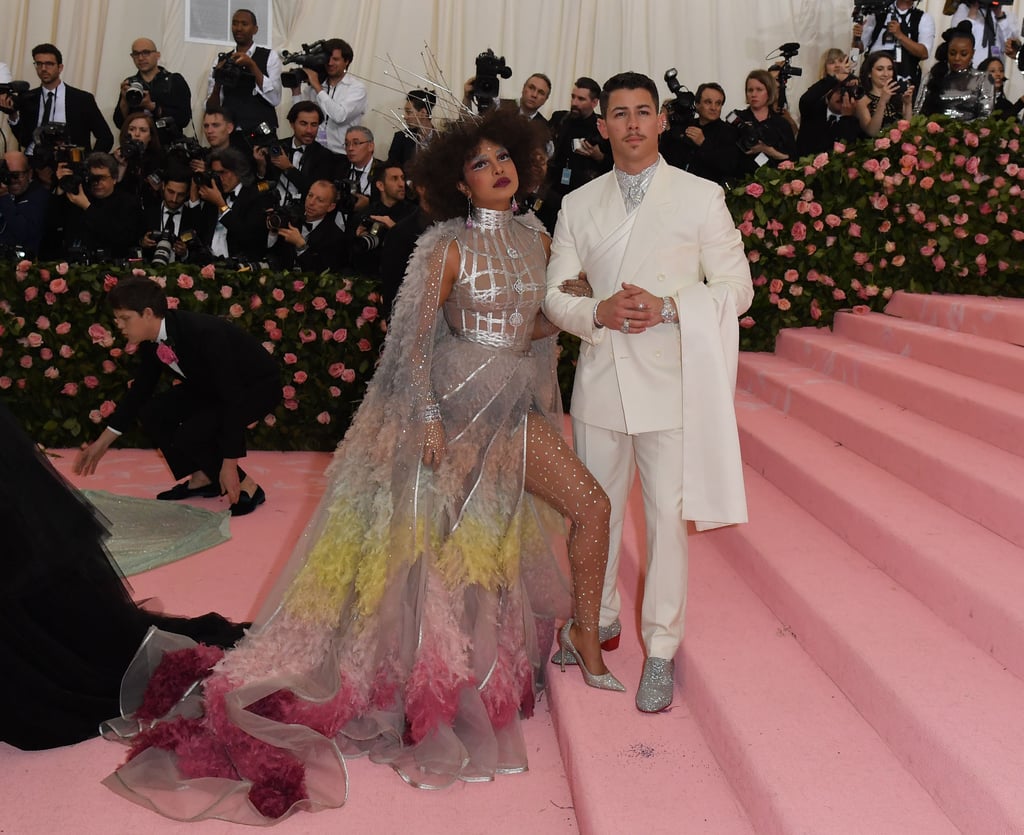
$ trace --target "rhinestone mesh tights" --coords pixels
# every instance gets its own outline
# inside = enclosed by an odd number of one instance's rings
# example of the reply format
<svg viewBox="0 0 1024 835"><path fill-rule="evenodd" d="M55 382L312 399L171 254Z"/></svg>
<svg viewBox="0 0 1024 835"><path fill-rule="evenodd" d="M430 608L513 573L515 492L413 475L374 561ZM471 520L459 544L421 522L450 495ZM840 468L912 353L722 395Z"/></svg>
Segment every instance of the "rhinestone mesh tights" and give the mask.
<svg viewBox="0 0 1024 835"><path fill-rule="evenodd" d="M597 481L546 419L531 412L527 422L525 487L528 492L542 499L570 521L568 552L572 578L575 626L572 637L590 672L597 675L607 671L601 659L598 632L601 600L608 554L610 501Z"/></svg>

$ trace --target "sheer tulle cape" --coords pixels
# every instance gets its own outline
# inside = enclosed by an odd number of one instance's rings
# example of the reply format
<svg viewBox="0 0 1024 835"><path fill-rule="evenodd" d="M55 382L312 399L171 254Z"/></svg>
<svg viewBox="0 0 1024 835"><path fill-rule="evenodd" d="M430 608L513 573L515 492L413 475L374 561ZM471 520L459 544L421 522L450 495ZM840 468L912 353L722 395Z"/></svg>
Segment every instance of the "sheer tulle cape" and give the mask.
<svg viewBox="0 0 1024 835"><path fill-rule="evenodd" d="M564 520L523 491L526 415L532 410L560 423L553 338L538 341L528 357L456 340L437 308L445 249L463 232L456 221L433 227L421 239L396 304L383 357L362 405L329 470L329 487L248 637L214 668L213 674L178 703L165 722L139 724L131 715L165 649L162 636L151 635L126 679L125 719L110 726L118 734L135 737L130 761L107 779L109 787L172 818L216 817L252 824L266 824L297 810L341 806L347 795L346 756L363 754L393 767L409 784L433 788L526 769L526 756L518 720L530 713L553 618L567 615L569 596L563 557L551 549L564 541ZM436 472L422 465L424 402L439 402L448 443L443 462ZM523 247L540 245L536 223L515 222Z"/></svg>
<svg viewBox="0 0 1024 835"><path fill-rule="evenodd" d="M0 528L3 532L3 546L0 550L0 662L10 685L0 689L0 740L24 749L40 749L70 744L96 735L99 722L118 710L118 694L123 673L150 625L187 634L211 643L231 644L241 636L242 629L213 614L194 619L167 617L136 607L120 573L104 546L108 533L105 519L55 470L0 401Z"/></svg>

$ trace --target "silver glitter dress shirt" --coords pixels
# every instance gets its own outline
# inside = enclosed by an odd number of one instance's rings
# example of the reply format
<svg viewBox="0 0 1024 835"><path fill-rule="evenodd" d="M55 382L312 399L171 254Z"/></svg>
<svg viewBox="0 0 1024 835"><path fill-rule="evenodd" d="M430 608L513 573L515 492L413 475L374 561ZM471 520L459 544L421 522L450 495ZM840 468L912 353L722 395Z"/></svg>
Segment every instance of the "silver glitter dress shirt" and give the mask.
<svg viewBox="0 0 1024 835"><path fill-rule="evenodd" d="M614 171L626 206L627 213L633 212L640 205L660 161L655 161L652 165L637 174L629 174L616 167Z"/></svg>
<svg viewBox="0 0 1024 835"><path fill-rule="evenodd" d="M937 105L934 101L931 106L931 113L944 115L960 121L969 121L988 117L992 112L994 101L994 87L986 73L975 69L966 69L948 73L942 81L942 88L937 98Z"/></svg>

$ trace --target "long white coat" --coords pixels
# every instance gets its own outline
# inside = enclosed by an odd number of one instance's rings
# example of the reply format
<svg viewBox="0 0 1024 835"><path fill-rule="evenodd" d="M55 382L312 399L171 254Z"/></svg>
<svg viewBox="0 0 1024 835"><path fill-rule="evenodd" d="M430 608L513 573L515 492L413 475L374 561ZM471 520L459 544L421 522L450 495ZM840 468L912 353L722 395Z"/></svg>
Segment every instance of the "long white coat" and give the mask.
<svg viewBox="0 0 1024 835"><path fill-rule="evenodd" d="M746 505L733 401L738 347L738 319L754 298L749 266L720 186L669 166L661 160L627 237L620 235L628 218L614 171L597 179L564 197L552 244L545 312L556 325L583 338L571 406L573 417L601 428L632 434L682 428L684 440L682 484L684 518L694 520L700 529L746 521ZM639 285L659 297L673 296L680 314L680 327L661 324L639 335L593 326L594 303L619 291L623 282ZM575 276L584 269L594 290L594 300L560 293L559 283Z"/></svg>

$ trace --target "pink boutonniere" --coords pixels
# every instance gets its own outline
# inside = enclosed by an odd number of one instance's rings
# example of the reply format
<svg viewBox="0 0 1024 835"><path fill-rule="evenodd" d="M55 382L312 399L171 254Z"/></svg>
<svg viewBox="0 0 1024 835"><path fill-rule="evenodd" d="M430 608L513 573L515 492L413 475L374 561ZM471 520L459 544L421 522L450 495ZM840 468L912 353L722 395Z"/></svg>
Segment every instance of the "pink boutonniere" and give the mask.
<svg viewBox="0 0 1024 835"><path fill-rule="evenodd" d="M167 344L163 342L159 342L156 351L158 358L164 363L169 365L177 362L178 358L172 348Z"/></svg>

